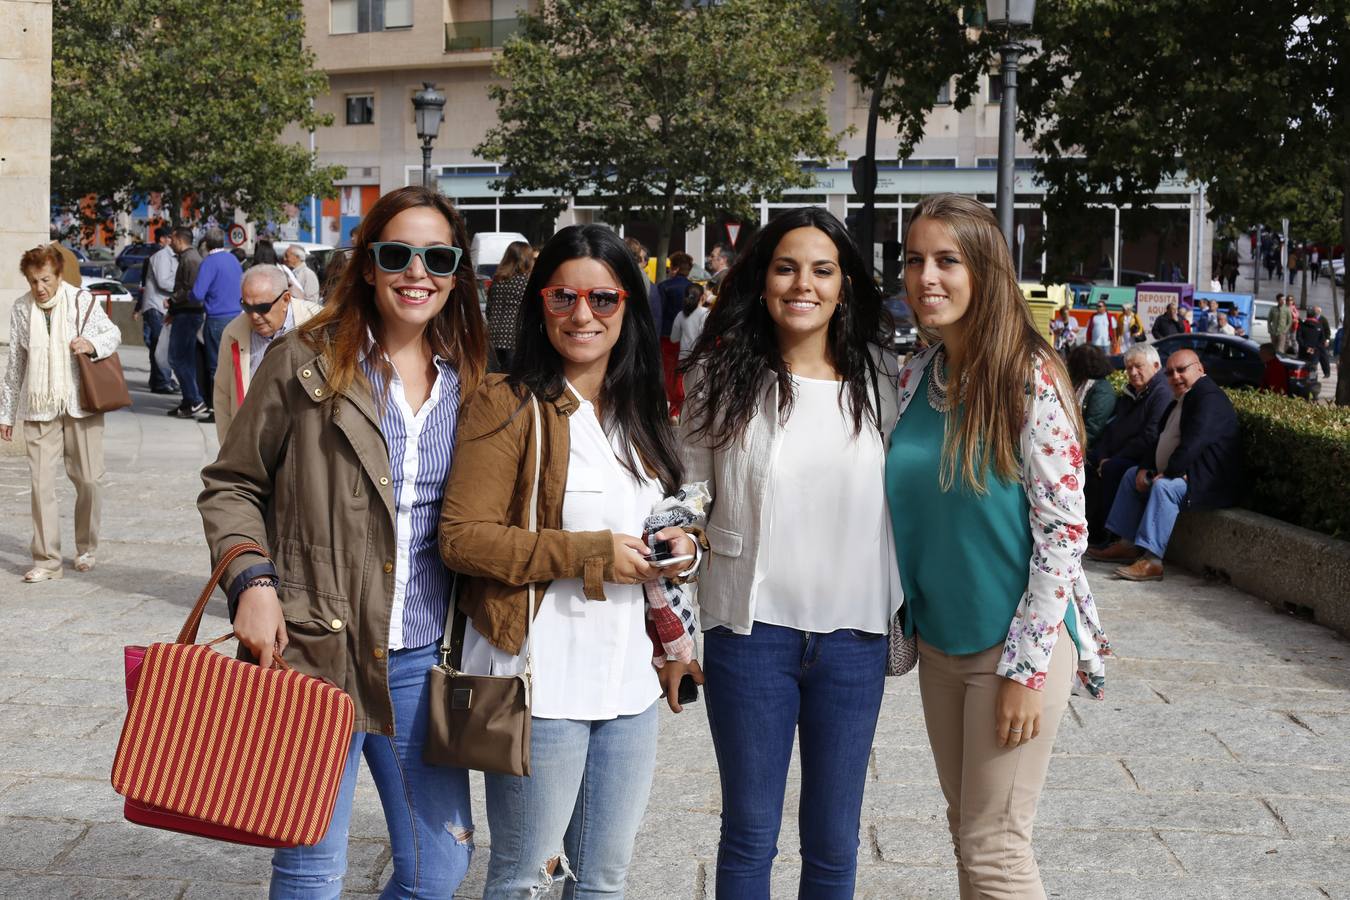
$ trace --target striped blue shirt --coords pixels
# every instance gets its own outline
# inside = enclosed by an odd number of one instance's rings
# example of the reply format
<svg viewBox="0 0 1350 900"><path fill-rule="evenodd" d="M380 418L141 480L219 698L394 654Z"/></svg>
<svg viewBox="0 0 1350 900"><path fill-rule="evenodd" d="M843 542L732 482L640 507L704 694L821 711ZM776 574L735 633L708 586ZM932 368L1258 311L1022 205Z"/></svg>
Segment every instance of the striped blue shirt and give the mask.
<svg viewBox="0 0 1350 900"><path fill-rule="evenodd" d="M456 370L448 361L434 357L437 374L427 401L414 413L405 397L403 386L395 369L388 389L370 354L361 359L362 368L372 386L376 401L384 400L380 415L381 429L388 447L395 508L396 549L393 598L388 645L390 649L418 648L441 640L451 585L451 574L442 561L438 546L438 527L445 486L452 463L461 390Z"/></svg>

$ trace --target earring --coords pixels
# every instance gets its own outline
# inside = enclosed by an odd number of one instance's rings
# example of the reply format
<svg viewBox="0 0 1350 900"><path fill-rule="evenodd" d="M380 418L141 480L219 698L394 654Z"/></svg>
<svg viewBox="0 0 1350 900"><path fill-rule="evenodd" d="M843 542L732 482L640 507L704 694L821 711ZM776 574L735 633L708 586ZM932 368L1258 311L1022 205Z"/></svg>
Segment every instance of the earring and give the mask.
<svg viewBox="0 0 1350 900"><path fill-rule="evenodd" d="M758 298L761 305L767 305L765 296L761 293Z"/></svg>

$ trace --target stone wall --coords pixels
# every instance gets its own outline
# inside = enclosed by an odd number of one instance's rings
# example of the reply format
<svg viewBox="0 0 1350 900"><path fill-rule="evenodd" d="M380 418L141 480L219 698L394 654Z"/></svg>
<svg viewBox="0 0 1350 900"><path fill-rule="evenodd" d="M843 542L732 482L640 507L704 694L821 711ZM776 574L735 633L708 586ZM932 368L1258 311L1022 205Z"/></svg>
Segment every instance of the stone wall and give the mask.
<svg viewBox="0 0 1350 900"><path fill-rule="evenodd" d="M23 252L49 239L51 147L52 0L0 0L0 82L0 170L0 196L3 200L3 213L0 217L0 342L8 342L10 312L14 300L28 289L16 263Z"/></svg>
<svg viewBox="0 0 1350 900"><path fill-rule="evenodd" d="M1220 579L1293 615L1310 619L1350 637L1350 543L1241 508L1215 511L1187 511L1179 517L1167 549L1166 560L1177 563L1200 574Z"/></svg>

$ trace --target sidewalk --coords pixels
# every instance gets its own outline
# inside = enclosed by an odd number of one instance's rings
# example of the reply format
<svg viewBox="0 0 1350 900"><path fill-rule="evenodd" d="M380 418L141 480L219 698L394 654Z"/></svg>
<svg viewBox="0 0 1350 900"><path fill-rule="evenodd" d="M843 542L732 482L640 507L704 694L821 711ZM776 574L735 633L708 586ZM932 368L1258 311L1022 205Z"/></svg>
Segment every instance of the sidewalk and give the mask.
<svg viewBox="0 0 1350 900"><path fill-rule="evenodd" d="M1242 900L1350 900L1350 643L1318 626L1287 617L1245 594L1174 571L1155 586L1114 581L1095 563L1089 574L1119 659L1109 667L1106 702L1074 698L1063 720L1036 830L1036 844L1047 892L1058 898ZM135 409L108 416L103 543L94 572L33 586L18 583L29 562L28 474L23 457L0 443L0 697L0 898L257 898L265 896L268 853L125 824L107 779L124 712L121 645L172 638L209 571L196 510L197 470L216 453L214 428L164 417L172 399L137 392ZM944 811L924 731L915 674L889 682L873 755L861 837L858 897L950 899L957 894ZM701 703L677 717L663 712L657 775L628 883L630 900L712 899L719 803L716 767ZM378 799L363 773L354 814L347 886L350 896L375 896L391 868ZM776 897L796 896L798 798L794 765L773 889ZM474 780L478 853L461 897L480 897L490 844L480 777ZM145 351L126 347L122 354L132 384L145 384ZM228 631L219 598L200 629L204 638ZM63 482L64 548L71 557L73 494ZM1234 552L1274 555L1271 548L1234 548Z"/></svg>

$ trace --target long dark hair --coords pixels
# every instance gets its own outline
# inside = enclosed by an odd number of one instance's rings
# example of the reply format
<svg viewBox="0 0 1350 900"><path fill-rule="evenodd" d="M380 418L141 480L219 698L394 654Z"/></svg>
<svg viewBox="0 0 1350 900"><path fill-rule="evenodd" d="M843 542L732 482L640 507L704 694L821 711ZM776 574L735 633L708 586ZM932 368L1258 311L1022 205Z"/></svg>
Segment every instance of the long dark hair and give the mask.
<svg viewBox="0 0 1350 900"><path fill-rule="evenodd" d="M530 392L543 401L555 401L566 388L562 357L545 334L543 305L539 294L562 264L572 259L589 258L604 263L614 272L627 295L621 313L621 332L610 355L599 398L605 430L619 429L625 447L620 462L636 477L645 477L644 466L656 476L668 494L679 490L683 476L663 388L661 359L645 281L632 253L614 231L600 225L574 225L560 230L541 250L527 282L519 315L519 331L515 353L507 380L524 400Z"/></svg>
<svg viewBox="0 0 1350 900"><path fill-rule="evenodd" d="M441 214L449 224L454 245L467 251L469 245L464 220L447 197L426 187L414 185L396 189L380 197L354 232L349 260L322 310L298 329L302 339L323 355L329 382L338 393L365 379L358 363L369 333L382 348L383 330L375 299L375 289L365 278L376 269L369 249L394 216L410 208L429 207ZM487 341L485 328L477 297L477 282L468 252L463 253L455 274L455 283L443 308L427 326L426 335L433 352L455 365L464 396L468 396L482 379L486 367ZM388 369L382 353L375 358L378 369ZM383 370L386 385L392 373Z"/></svg>
<svg viewBox="0 0 1350 900"><path fill-rule="evenodd" d="M700 339L682 369L702 368L703 372L699 387L685 404L694 426L693 435L722 450L738 439L760 406L764 373L773 373L779 388L778 412L780 422L786 422L796 397L789 372L780 354L775 325L761 299L774 252L785 234L797 228L810 227L824 232L836 246L843 276L839 310L828 323L827 354L841 378L840 397L852 418L855 436L867 422L877 424L879 413L871 408L872 378L878 377L868 345L879 340L885 315L871 271L840 221L821 207L800 207L783 213L762 228L723 279L718 298L706 320Z"/></svg>
<svg viewBox="0 0 1350 900"><path fill-rule="evenodd" d="M255 243L253 259L253 265L258 265L267 264L276 265L278 261L273 242L265 238L259 238Z"/></svg>

